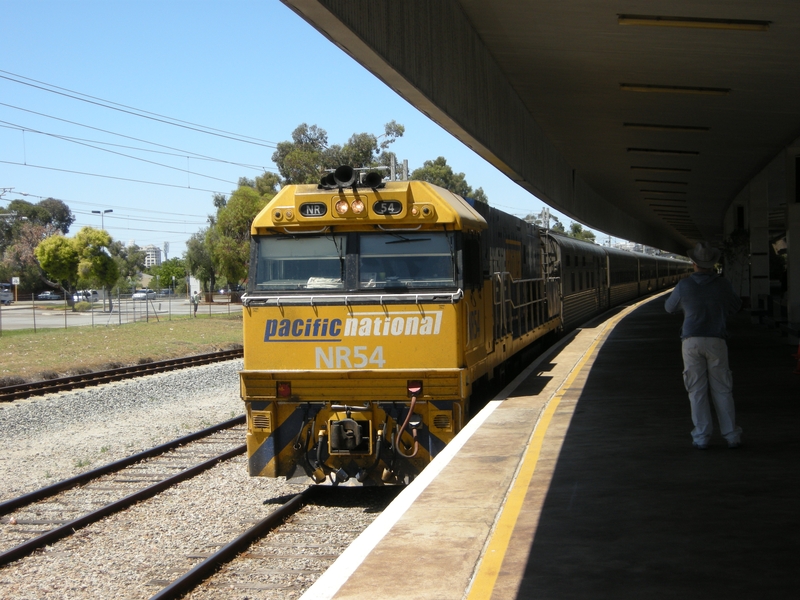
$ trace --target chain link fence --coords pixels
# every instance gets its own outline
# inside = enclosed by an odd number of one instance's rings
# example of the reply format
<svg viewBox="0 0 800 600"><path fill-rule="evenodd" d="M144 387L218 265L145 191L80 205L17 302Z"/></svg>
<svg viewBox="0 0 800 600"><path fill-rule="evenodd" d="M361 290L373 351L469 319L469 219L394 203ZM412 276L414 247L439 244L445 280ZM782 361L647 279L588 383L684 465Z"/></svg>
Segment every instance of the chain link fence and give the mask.
<svg viewBox="0 0 800 600"><path fill-rule="evenodd" d="M24 329L36 331L46 329L93 326L116 326L130 323L192 318L227 318L241 314L241 292L217 293L205 293L197 306L185 295L177 296L167 292L147 294L147 298L133 298L133 294L125 294L118 292L110 298L98 293L98 298L75 302L75 311L71 308L62 293L55 299L40 298L33 294L20 294L8 305L0 304L0 335L5 331Z"/></svg>

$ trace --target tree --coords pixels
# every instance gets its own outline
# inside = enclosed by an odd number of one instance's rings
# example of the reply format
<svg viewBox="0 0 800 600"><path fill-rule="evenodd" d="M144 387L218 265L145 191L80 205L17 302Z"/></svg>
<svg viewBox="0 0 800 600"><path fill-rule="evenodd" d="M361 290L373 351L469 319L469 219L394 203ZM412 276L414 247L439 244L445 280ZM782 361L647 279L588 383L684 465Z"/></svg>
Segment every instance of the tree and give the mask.
<svg viewBox="0 0 800 600"><path fill-rule="evenodd" d="M250 239L250 228L253 220L275 194L274 188L262 197L254 187L240 186L231 196L225 206L218 209L214 225L209 228L205 241L216 271L225 277L229 283L239 282L246 277L249 263Z"/></svg>
<svg viewBox="0 0 800 600"><path fill-rule="evenodd" d="M218 209L224 207L227 202L227 199L225 195L221 193L215 193L212 198L212 202L215 208Z"/></svg>
<svg viewBox="0 0 800 600"><path fill-rule="evenodd" d="M92 287L96 286L106 290L109 301L109 311L112 311L111 289L119 277L119 271L117 263L109 253L108 249L112 242L110 235L104 230L99 230L89 227L83 227L74 238L80 254L80 260L78 266L79 281L87 282Z"/></svg>
<svg viewBox="0 0 800 600"><path fill-rule="evenodd" d="M263 197L270 195L270 197L274 196L279 188L280 184L280 178L277 174L265 172L263 174L255 179L255 188L259 195Z"/></svg>
<svg viewBox="0 0 800 600"><path fill-rule="evenodd" d="M35 204L22 200L12 200L6 208L0 210L0 253L14 243L24 225L35 225L46 227L51 235L58 231L65 235L69 232L69 228L75 220L69 208L64 202L52 198L48 198Z"/></svg>
<svg viewBox="0 0 800 600"><path fill-rule="evenodd" d="M68 206L63 201L51 198L48 198L39 202L38 206L44 208L50 215L48 220L42 225L51 225L65 235L69 233L69 228L74 223L75 218Z"/></svg>
<svg viewBox="0 0 800 600"><path fill-rule="evenodd" d="M127 246L118 241L113 241L109 247L109 252L117 265L119 276L116 285L121 288L128 288L130 282L136 280L145 267L145 262L146 254L137 244L132 244Z"/></svg>
<svg viewBox="0 0 800 600"><path fill-rule="evenodd" d="M7 207L0 210L0 255L3 271L11 275L20 277L21 288L31 290L41 289L41 281L48 282L35 257L34 250L42 240L57 233L66 234L75 219L65 202L50 197L35 204L22 200L11 201Z"/></svg>
<svg viewBox="0 0 800 600"><path fill-rule="evenodd" d="M69 305L73 306L72 294L78 279L78 265L80 261L80 254L74 242L62 235L55 235L44 240L35 248L35 255L48 280L48 284L63 291Z"/></svg>
<svg viewBox="0 0 800 600"><path fill-rule="evenodd" d="M25 220L15 228L15 234L10 245L6 247L2 262L4 269L10 275L19 276L22 289L36 290L41 288L41 282L47 281L35 256L35 249L43 240L58 232L53 225L41 225ZM4 275L1 280L9 280Z"/></svg>
<svg viewBox="0 0 800 600"><path fill-rule="evenodd" d="M454 173L453 169L448 165L445 158L441 156L432 161L425 161L422 167L413 171L411 175L411 179L424 181L437 185L465 198L471 198L480 202L488 203L488 198L482 188L474 190L466 181L464 173Z"/></svg>
<svg viewBox="0 0 800 600"><path fill-rule="evenodd" d="M173 258L162 262L160 265L150 267L149 273L154 276L158 277L161 287L171 287L174 280L176 289L184 289L183 284L185 280L187 269L185 260L180 258Z"/></svg>
<svg viewBox="0 0 800 600"><path fill-rule="evenodd" d="M215 288L216 275L213 260L206 244L206 239L212 228L210 227L192 235L187 242L187 248L184 257L188 271L199 280L204 289L211 289Z"/></svg>
<svg viewBox="0 0 800 600"><path fill-rule="evenodd" d="M280 142L272 158L286 184L297 183L315 183L319 181L322 166L324 161L323 154L327 146L327 132L315 125L309 126L304 122L292 132L292 141Z"/></svg>
<svg viewBox="0 0 800 600"><path fill-rule="evenodd" d="M47 282L53 287L58 287L64 291L69 305L74 309L73 294L79 281L83 281L109 290L119 276L117 264L106 251L113 241L107 232L89 227L83 227L74 238L67 238L61 234L52 236L42 241L35 249L35 255L45 275L52 280Z"/></svg>
<svg viewBox="0 0 800 600"><path fill-rule="evenodd" d="M581 224L575 222L571 222L570 227L570 231L566 234L570 237L592 243L594 243L596 237L594 233L587 229L585 230Z"/></svg>
<svg viewBox="0 0 800 600"><path fill-rule="evenodd" d="M334 169L341 165L348 165L354 168L371 168L389 165L395 155L387 150L391 144L404 134L404 126L393 121L384 125L384 132L378 136L370 133L354 133L344 145L328 145L327 132L315 125L309 126L304 122L292 132L292 141L281 142L272 157L279 170L285 184L318 183L325 171Z"/></svg>

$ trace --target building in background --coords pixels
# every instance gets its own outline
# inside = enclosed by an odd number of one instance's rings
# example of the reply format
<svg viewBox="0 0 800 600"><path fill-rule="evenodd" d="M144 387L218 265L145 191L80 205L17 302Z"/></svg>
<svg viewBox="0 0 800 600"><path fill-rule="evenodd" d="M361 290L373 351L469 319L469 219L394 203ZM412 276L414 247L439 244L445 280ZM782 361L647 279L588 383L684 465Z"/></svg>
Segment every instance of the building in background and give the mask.
<svg viewBox="0 0 800 600"><path fill-rule="evenodd" d="M161 249L157 246L153 245L149 245L142 248L145 253L145 268L161 265Z"/></svg>

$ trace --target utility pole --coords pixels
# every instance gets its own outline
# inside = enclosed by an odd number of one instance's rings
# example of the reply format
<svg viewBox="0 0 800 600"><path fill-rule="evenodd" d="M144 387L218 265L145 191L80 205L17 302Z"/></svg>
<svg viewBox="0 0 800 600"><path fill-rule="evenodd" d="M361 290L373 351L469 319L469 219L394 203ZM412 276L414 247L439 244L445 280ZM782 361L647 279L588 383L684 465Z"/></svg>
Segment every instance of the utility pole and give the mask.
<svg viewBox="0 0 800 600"><path fill-rule="evenodd" d="M539 216L543 226L546 229L550 229L550 212L548 206L544 206Z"/></svg>

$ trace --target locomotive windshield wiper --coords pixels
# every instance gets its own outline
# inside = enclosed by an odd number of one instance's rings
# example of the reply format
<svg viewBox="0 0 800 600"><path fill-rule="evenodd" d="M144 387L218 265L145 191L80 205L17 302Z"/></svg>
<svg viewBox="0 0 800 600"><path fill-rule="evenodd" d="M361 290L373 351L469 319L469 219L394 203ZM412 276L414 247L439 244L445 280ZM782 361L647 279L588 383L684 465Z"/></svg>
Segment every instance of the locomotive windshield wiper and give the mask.
<svg viewBox="0 0 800 600"><path fill-rule="evenodd" d="M343 248L337 243L337 239L334 237L328 237L333 243L336 249L340 263L340 278L343 282L345 279L345 257L343 252Z"/></svg>
<svg viewBox="0 0 800 600"><path fill-rule="evenodd" d="M431 238L407 238L397 234L389 234L399 239L385 242L385 244L392 244L405 243L418 242L431 241Z"/></svg>

